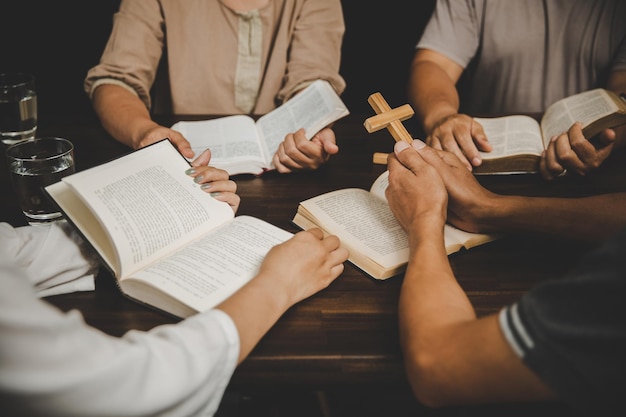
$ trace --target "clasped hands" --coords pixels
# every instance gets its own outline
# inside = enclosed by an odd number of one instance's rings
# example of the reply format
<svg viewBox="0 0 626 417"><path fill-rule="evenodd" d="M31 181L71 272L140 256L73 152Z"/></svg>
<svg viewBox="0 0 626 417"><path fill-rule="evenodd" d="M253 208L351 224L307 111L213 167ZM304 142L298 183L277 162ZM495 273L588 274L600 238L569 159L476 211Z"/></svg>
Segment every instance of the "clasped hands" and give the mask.
<svg viewBox="0 0 626 417"><path fill-rule="evenodd" d="M543 178L550 180L563 175L567 172L573 173L583 176L600 166L609 156L613 149L616 135L614 130L606 129L591 141L583 135L581 124L577 122L572 125L569 130L551 138L549 144L540 157L539 171ZM434 148L449 151L456 155L470 171L482 161L479 151L490 152L492 148L485 134L482 126L470 116L463 114L453 114L438 121L427 138L426 143Z"/></svg>

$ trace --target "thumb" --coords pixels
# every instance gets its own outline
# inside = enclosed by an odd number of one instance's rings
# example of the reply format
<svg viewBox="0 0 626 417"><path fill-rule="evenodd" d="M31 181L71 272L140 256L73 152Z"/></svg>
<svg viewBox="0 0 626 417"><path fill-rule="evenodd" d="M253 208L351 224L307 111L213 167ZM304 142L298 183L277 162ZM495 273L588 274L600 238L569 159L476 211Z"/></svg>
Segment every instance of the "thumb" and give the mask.
<svg viewBox="0 0 626 417"><path fill-rule="evenodd" d="M418 140L414 140L412 144L408 144L407 142L403 141L399 141L395 143L394 148L394 154L397 160L401 163L407 168L412 171L416 170L419 164L423 162L422 159L417 151L420 147L424 147L426 145L424 143Z"/></svg>
<svg viewBox="0 0 626 417"><path fill-rule="evenodd" d="M606 146L611 144L615 141L616 137L616 135L615 130L611 129L604 129L598 136L597 134L597 139L600 145L602 146Z"/></svg>
<svg viewBox="0 0 626 417"><path fill-rule="evenodd" d="M202 152L198 157L191 162L191 165L195 167L201 166L205 166L209 164L211 157L211 152L208 148Z"/></svg>

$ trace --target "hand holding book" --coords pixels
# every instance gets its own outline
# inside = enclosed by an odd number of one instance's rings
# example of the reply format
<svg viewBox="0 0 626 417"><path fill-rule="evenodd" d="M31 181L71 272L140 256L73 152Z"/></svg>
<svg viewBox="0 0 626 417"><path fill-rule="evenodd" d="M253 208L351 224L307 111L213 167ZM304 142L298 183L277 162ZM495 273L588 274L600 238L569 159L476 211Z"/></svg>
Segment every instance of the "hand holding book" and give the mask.
<svg viewBox="0 0 626 417"><path fill-rule="evenodd" d="M212 154L212 165L225 170L231 175L247 173L257 175L276 168L273 158L288 134L298 134L299 129L304 129L303 136L306 140L310 140L321 130L337 120L349 114L347 108L327 81L317 80L288 101L256 121L247 115L236 115L201 121L182 121L173 125L172 129L179 132L188 139L196 155L208 148Z"/></svg>
<svg viewBox="0 0 626 417"><path fill-rule="evenodd" d="M576 122L580 122L584 138L589 141L604 130L626 124L626 100L611 91L603 89L596 89L574 95L560 100L549 106L539 123L529 116L517 115L493 118L473 118L476 122L480 123L493 149L489 152L481 152L482 164L472 170L477 174L535 173L539 171L539 162L543 151L549 148L551 139L569 131Z"/></svg>

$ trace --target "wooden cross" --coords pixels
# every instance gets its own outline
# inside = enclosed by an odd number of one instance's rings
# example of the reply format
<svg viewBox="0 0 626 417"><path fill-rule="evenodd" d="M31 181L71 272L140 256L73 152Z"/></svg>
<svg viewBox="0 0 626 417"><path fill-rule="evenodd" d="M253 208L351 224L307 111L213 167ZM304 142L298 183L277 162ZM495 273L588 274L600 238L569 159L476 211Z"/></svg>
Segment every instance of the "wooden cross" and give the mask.
<svg viewBox="0 0 626 417"><path fill-rule="evenodd" d="M370 133L386 128L391 134L396 141L405 141L410 144L413 140L411 136L404 126L401 121L408 119L414 115L414 112L410 105L408 104L392 109L380 93L376 92L368 97L368 102L378 115L367 118L364 124L365 128ZM375 153L373 156L373 162L376 164L387 164L387 154L383 153Z"/></svg>

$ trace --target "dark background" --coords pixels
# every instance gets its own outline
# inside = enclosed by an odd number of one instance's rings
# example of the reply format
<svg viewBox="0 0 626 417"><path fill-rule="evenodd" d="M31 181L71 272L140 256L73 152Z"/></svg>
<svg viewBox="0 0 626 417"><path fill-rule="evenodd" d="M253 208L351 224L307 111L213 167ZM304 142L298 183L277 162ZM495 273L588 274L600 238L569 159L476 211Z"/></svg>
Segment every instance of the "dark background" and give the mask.
<svg viewBox="0 0 626 417"><path fill-rule="evenodd" d="M88 69L97 63L109 35L112 23L112 16L119 6L119 0L3 0L0 5L0 71L26 71L36 75L40 125L68 120L74 123L91 122L96 118L82 87L82 83ZM342 55L341 73L347 81L347 87L342 97L353 114L373 114L366 97L375 92L381 92L393 108L406 103L406 85L413 49L434 6L434 0L398 0L376 1L342 0L346 27Z"/></svg>

